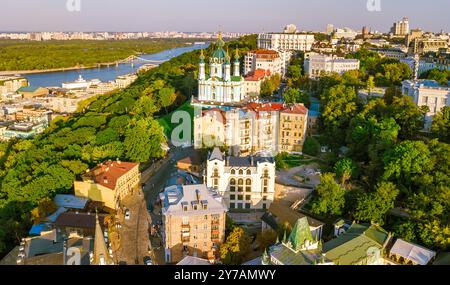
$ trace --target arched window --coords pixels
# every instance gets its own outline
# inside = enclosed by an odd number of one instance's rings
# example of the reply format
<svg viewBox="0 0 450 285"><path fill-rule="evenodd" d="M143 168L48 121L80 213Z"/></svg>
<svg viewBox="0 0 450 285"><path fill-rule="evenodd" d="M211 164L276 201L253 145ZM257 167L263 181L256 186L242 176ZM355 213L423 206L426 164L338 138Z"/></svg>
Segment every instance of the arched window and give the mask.
<svg viewBox="0 0 450 285"><path fill-rule="evenodd" d="M251 175L251 170L247 170L246 173L247 175Z"/></svg>
<svg viewBox="0 0 450 285"><path fill-rule="evenodd" d="M269 177L269 170L268 169L264 169L264 175L263 173L264 177Z"/></svg>
<svg viewBox="0 0 450 285"><path fill-rule="evenodd" d="M246 192L251 192L252 184L252 180L250 179L246 179L245 193Z"/></svg>
<svg viewBox="0 0 450 285"><path fill-rule="evenodd" d="M217 168L214 168L213 173L213 177L219 177L219 172Z"/></svg>
<svg viewBox="0 0 450 285"><path fill-rule="evenodd" d="M233 168L231 171L232 176L233 174L234 176L236 172Z"/></svg>
<svg viewBox="0 0 450 285"><path fill-rule="evenodd" d="M239 175L243 175L244 174L243 170L239 170Z"/></svg>
<svg viewBox="0 0 450 285"><path fill-rule="evenodd" d="M236 181L233 177L230 181L230 192L235 192L236 190Z"/></svg>
<svg viewBox="0 0 450 285"><path fill-rule="evenodd" d="M243 183L244 185L244 181L243 179L239 179L238 182L238 192L242 192L244 191L244 187Z"/></svg>

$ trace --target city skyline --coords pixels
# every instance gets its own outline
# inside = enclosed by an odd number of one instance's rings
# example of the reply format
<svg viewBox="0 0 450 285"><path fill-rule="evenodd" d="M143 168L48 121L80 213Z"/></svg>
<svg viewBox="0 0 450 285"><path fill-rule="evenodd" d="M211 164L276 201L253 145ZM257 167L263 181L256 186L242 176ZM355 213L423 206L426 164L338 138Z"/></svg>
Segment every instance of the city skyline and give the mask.
<svg viewBox="0 0 450 285"><path fill-rule="evenodd" d="M167 31L194 32L206 31L211 32L219 30L244 33L270 31L280 31L284 25L291 23L297 25L299 30L316 31L324 31L327 24L333 24L337 27L348 27L359 30L364 25L381 32L388 32L393 23L404 17L410 18L412 28L421 28L428 31L438 32L442 30L450 31L450 23L445 12L450 10L450 2L443 0L433 0L433 5L425 4L419 0L381 1L381 11L370 12L367 8L367 0L341 0L297 1L282 0L276 2L249 0L240 2L232 0L225 6L205 0L190 2L178 0L163 1L159 0L154 1L134 0L125 1L113 0L81 0L80 12L67 10L67 0L4 0L0 14L0 31L8 32L67 31L94 32L99 31L122 32ZM11 12L20 9L22 17L18 18ZM429 15L433 15L431 21ZM239 9L234 8L239 5Z"/></svg>

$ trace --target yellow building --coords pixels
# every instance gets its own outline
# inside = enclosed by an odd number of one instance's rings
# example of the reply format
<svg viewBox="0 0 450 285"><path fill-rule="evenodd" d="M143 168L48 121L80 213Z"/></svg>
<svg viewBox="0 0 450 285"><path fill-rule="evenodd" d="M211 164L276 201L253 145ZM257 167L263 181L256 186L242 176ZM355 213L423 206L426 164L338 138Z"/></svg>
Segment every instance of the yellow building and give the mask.
<svg viewBox="0 0 450 285"><path fill-rule="evenodd" d="M279 152L302 153L303 144L305 139L308 121L308 109L302 104L295 104L281 111L280 110L279 147Z"/></svg>
<svg viewBox="0 0 450 285"><path fill-rule="evenodd" d="M167 263L177 263L187 256L192 256L209 259L212 262L216 260L218 256L218 251L220 244L224 242L225 236L225 225L227 208L224 203L221 196L206 187L206 185L177 185L166 188L160 195L162 206L163 223L164 233L165 259Z"/></svg>
<svg viewBox="0 0 450 285"><path fill-rule="evenodd" d="M137 163L114 161L107 161L84 174L81 181L75 181L74 186L76 196L81 197L88 198L94 201L104 203L104 206L113 210L117 209L120 205L120 201L127 195L131 193L133 189L137 189L139 187L140 179L139 164Z"/></svg>

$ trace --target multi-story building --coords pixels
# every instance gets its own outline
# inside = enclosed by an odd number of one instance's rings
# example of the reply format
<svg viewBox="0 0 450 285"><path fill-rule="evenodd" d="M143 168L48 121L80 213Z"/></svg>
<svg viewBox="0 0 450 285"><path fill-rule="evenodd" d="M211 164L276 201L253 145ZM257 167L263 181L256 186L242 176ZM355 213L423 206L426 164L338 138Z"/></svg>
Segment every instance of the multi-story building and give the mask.
<svg viewBox="0 0 450 285"><path fill-rule="evenodd" d="M0 76L0 96L6 95L8 93L14 93L19 89L22 87L28 86L28 80L25 78L17 76Z"/></svg>
<svg viewBox="0 0 450 285"><path fill-rule="evenodd" d="M346 72L352 70L358 70L360 67L360 61L356 59L348 59L332 56L311 53L305 57L304 68L306 73L312 78L319 78L322 74L337 73L341 75Z"/></svg>
<svg viewBox="0 0 450 285"><path fill-rule="evenodd" d="M258 35L258 48L263 49L281 50L300 51L307 52L305 51L310 51L315 41L314 35L310 34L306 34L297 32L297 28L293 25L288 25L283 32L279 33L263 33Z"/></svg>
<svg viewBox="0 0 450 285"><path fill-rule="evenodd" d="M226 214L228 210L221 196L205 185L175 185L165 189L160 195L160 199L162 204L163 226L163 235L165 250L165 259L167 263L177 263L187 256L194 256L208 259L212 261L216 260L220 244L224 242L225 236L225 232Z"/></svg>
<svg viewBox="0 0 450 285"><path fill-rule="evenodd" d="M282 152L297 153L301 153L306 136L307 127L308 121L308 108L301 104L291 106L280 111L279 132L279 151Z"/></svg>
<svg viewBox="0 0 450 285"><path fill-rule="evenodd" d="M425 117L425 130L429 130L431 126L433 117L446 106L450 106L450 87L446 86L440 86L439 83L433 80L419 80L415 81L407 80L402 83L402 93L413 98L415 104L419 106L427 106L429 109Z"/></svg>
<svg viewBox="0 0 450 285"><path fill-rule="evenodd" d="M402 50L403 49L397 48L372 48L368 50L370 50L378 53L385 57L390 58L397 59L399 60L407 57L407 53Z"/></svg>
<svg viewBox="0 0 450 285"><path fill-rule="evenodd" d="M82 177L82 181L75 181L74 184L75 195L79 197L88 198L94 201L103 203L105 207L110 209L115 210L121 205L121 200L139 187L140 183L139 163L135 163L118 161L108 161L102 164L101 164L87 172Z"/></svg>
<svg viewBox="0 0 450 285"><path fill-rule="evenodd" d="M260 49L260 50L251 51L246 54L244 64L245 62L244 70L244 74L248 74L254 72L259 69L270 71L271 74L279 74L280 76L284 76L286 69L287 64L286 61L283 61L278 51L272 50L264 50Z"/></svg>
<svg viewBox="0 0 450 285"><path fill-rule="evenodd" d="M228 148L231 154L245 156L262 152L274 155L281 151L292 152L300 152L305 138L306 124L308 117L308 111L303 104L286 105L281 103L250 103L241 108L235 108L227 110L211 109L194 118L194 147L197 149L208 148L214 146L219 146ZM281 125L280 117L292 120L292 125L285 123L285 127L280 133ZM292 132L288 131L287 128L291 128Z"/></svg>
<svg viewBox="0 0 450 285"><path fill-rule="evenodd" d="M394 23L392 28L391 29L391 33L395 36L401 36L403 37L409 34L410 29L409 24L409 19L405 17L403 19L399 21Z"/></svg>
<svg viewBox="0 0 450 285"><path fill-rule="evenodd" d="M35 122L37 123L29 122L17 122L5 127L1 127L0 134L0 140L9 140L15 138L21 138L25 139L34 137L36 135L41 133L45 131L48 126L48 122Z"/></svg>
<svg viewBox="0 0 450 285"><path fill-rule="evenodd" d="M257 156L238 157L232 156L226 156L216 147L209 156L207 163L206 173L204 180L207 186L216 190L223 198L225 203L231 210L236 209L268 209L274 199L275 189L275 162L273 157Z"/></svg>
<svg viewBox="0 0 450 285"><path fill-rule="evenodd" d="M341 29L336 29L333 34L333 38L336 39L340 39L353 40L357 37L358 33L355 31L349 28L343 28Z"/></svg>
<svg viewBox="0 0 450 285"><path fill-rule="evenodd" d="M442 49L446 49L450 46L448 40L440 38L420 37L416 38L414 38L409 44L408 48L408 52L410 55L417 54L423 54L431 52L440 52L438 51Z"/></svg>

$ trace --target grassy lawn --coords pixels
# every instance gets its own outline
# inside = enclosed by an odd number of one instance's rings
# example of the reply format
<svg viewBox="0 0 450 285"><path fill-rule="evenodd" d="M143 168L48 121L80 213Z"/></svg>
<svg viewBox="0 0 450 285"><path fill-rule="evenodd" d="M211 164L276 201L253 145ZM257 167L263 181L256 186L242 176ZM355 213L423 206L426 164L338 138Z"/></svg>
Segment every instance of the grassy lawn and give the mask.
<svg viewBox="0 0 450 285"><path fill-rule="evenodd" d="M289 169L300 166L305 165L312 163L319 163L320 165L321 160L316 158L312 158L302 155L284 154L281 156L283 163L284 161L284 169Z"/></svg>
<svg viewBox="0 0 450 285"><path fill-rule="evenodd" d="M157 120L162 127L164 128L164 132L166 136L170 138L170 135L175 127L178 125L176 124L172 124L171 122L172 116L175 112L180 111L184 111L188 112L191 118L191 123L192 127L193 125L194 108L191 106L189 101L187 101L179 107L174 111L170 113L163 116Z"/></svg>

